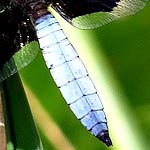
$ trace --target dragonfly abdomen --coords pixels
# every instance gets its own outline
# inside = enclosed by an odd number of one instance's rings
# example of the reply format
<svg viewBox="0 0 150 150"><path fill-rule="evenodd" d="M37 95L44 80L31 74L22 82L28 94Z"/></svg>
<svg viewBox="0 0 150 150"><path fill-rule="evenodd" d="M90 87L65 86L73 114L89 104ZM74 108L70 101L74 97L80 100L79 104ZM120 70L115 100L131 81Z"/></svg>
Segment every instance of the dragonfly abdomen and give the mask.
<svg viewBox="0 0 150 150"><path fill-rule="evenodd" d="M95 87L83 63L80 59L72 44L71 44L61 28L58 22L50 13L36 20L36 26L37 34L44 58L48 68L49 68L50 72L54 79L68 105L76 116L81 122L93 135L97 137L101 140L108 146L112 145L111 141L109 137L108 132L107 122L101 101L98 95Z"/></svg>

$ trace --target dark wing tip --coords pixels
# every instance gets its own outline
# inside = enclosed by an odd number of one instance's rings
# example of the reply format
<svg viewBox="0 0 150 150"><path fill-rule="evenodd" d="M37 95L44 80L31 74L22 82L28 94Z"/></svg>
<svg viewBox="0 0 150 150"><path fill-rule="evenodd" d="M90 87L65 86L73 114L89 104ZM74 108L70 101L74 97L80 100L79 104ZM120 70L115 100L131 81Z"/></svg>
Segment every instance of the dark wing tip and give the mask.
<svg viewBox="0 0 150 150"><path fill-rule="evenodd" d="M112 142L110 138L107 130L100 132L97 136L97 138L107 145L108 146L112 146Z"/></svg>

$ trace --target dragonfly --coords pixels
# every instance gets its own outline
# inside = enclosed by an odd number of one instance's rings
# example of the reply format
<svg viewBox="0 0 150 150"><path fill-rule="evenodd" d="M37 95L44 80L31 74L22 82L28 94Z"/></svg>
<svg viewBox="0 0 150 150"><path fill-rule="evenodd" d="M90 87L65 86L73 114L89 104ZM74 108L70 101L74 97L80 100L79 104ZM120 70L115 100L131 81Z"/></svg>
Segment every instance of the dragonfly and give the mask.
<svg viewBox="0 0 150 150"><path fill-rule="evenodd" d="M37 54L36 47L40 46L45 62L55 82L66 102L77 118L90 132L107 146L111 146L112 144L108 129L107 121L102 102L94 84L91 79L89 74L85 66L74 48L63 31L59 23L50 11L48 11L48 7L52 8L62 16L67 21L74 26L81 29L91 29L99 27L118 19L127 16L134 14L146 6L147 0L10 0L12 1L1 2L0 12L0 49L1 53L0 57L0 82L2 82L26 66L33 61ZM28 45L37 40L40 45L36 44L34 49ZM19 59L15 58L19 55Z"/></svg>

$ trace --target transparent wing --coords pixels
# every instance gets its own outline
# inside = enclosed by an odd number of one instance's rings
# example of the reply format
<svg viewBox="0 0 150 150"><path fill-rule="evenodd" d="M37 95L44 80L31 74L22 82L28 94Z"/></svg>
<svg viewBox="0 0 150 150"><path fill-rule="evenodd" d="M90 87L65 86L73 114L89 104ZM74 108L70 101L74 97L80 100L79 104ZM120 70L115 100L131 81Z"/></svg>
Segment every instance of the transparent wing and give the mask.
<svg viewBox="0 0 150 150"><path fill-rule="evenodd" d="M28 17L22 15L19 8L18 7L10 8L4 7L2 12L1 10L0 15L0 82L1 82L17 72L32 62L32 61L36 56L38 52L39 48L38 42L36 42L37 38L36 37L35 31L31 21Z"/></svg>
<svg viewBox="0 0 150 150"><path fill-rule="evenodd" d="M123 17L135 14L143 8L148 0L112 0L111 2L107 0L103 1L105 0L80 0L80 4L74 2L74 0L70 0L66 2L65 0L56 0L57 3L51 4L51 8L52 7L64 18L74 26L81 29L90 29L99 27L106 24ZM74 6L71 5L72 6L70 10L69 8L70 6L68 2L73 2ZM88 6L86 11L84 11L84 7ZM75 8L77 9L72 9ZM94 4L95 2L95 6Z"/></svg>
<svg viewBox="0 0 150 150"><path fill-rule="evenodd" d="M144 8L145 4L146 4L144 0L123 0L118 3L117 7L114 8L113 11L109 12L103 12L93 13L89 15L81 16L74 18L71 23L78 28L85 29L90 29L94 28L99 27L106 24L123 17L135 14L143 8Z"/></svg>
<svg viewBox="0 0 150 150"><path fill-rule="evenodd" d="M32 41L34 42L31 42L27 44L23 47L22 47L20 51L16 52L3 66L0 71L0 82L4 81L6 79L16 73L20 70L22 69L33 61L37 55L39 51L40 50L39 45L37 41Z"/></svg>

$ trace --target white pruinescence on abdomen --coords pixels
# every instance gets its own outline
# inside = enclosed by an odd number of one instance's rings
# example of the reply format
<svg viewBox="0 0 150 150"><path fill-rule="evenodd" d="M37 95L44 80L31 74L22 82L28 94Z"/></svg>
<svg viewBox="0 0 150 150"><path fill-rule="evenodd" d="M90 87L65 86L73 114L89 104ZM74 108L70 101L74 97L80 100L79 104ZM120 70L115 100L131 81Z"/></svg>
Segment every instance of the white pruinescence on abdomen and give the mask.
<svg viewBox="0 0 150 150"><path fill-rule="evenodd" d="M76 116L89 131L96 136L103 131L108 131L107 123L105 115L101 101L98 95L95 87L83 63L80 59L77 53L65 35L56 19L50 14L40 17L36 22L36 26L37 34L44 58L48 68L63 96L69 106Z"/></svg>

